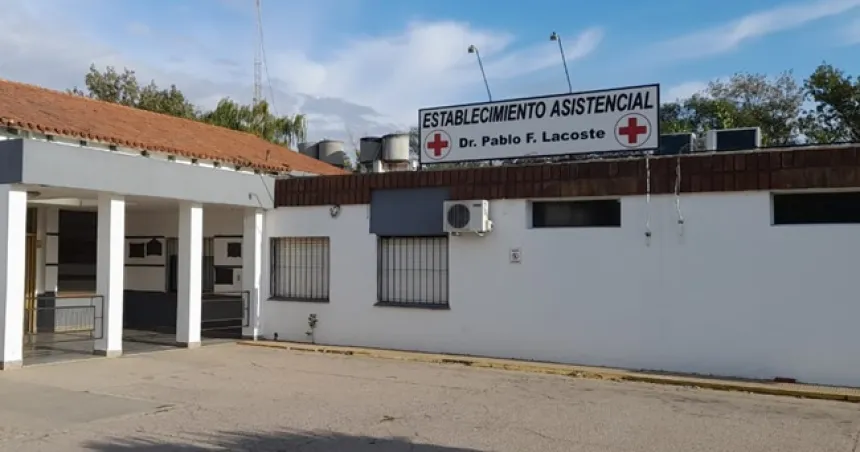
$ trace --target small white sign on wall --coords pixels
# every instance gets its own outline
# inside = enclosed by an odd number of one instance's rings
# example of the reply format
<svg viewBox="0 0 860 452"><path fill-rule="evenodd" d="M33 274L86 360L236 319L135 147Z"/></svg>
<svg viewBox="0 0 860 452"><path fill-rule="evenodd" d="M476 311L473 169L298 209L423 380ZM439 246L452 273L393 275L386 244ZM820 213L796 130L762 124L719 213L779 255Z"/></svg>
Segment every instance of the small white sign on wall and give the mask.
<svg viewBox="0 0 860 452"><path fill-rule="evenodd" d="M521 263L521 252L520 248L511 248L510 251L509 255L510 263Z"/></svg>

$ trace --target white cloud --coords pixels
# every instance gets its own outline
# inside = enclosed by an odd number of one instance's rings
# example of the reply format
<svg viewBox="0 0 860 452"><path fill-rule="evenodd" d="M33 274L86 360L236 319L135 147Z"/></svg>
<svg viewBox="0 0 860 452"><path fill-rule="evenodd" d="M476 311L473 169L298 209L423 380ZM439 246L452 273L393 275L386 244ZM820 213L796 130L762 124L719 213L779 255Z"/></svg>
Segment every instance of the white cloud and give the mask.
<svg viewBox="0 0 860 452"><path fill-rule="evenodd" d="M657 53L668 59L688 58L709 56L728 52L739 47L743 42L771 34L799 27L818 20L838 15L860 7L860 0L818 0L781 6L771 9L752 13L727 23L666 41L657 46Z"/></svg>
<svg viewBox="0 0 860 452"><path fill-rule="evenodd" d="M148 35L152 32L151 28L147 25L143 23L139 22L131 22L125 27L130 34L138 36L144 36Z"/></svg>
<svg viewBox="0 0 860 452"><path fill-rule="evenodd" d="M383 133L415 123L419 107L465 101L470 94L484 89L474 56L465 52L469 45L479 46L490 83L522 77L558 64L557 48L549 40L525 46L504 30L479 29L465 22L428 21L407 23L402 30L384 35L346 37L342 44L335 43L314 51L291 39L279 39L277 27L267 34L268 73L272 79L273 93L279 113L295 112L297 107L310 114L311 135L316 124L327 135L337 128L350 128L359 133ZM79 10L81 2L97 10L99 0L81 0L73 6L62 0L0 0L0 77L61 89L80 86L90 64L133 68L142 81L154 80L161 85L175 84L195 102L210 109L222 95L248 102L252 93L252 21L246 36L218 35L195 36L187 29L171 30L137 17L134 23L117 21L94 30L68 16ZM565 45L569 60L580 59L596 49L604 34L599 28L589 29L577 36L566 36ZM217 28L218 23L208 23L204 16L194 29ZM221 0L230 5L239 0ZM269 87L264 87L264 94L270 95Z"/></svg>
<svg viewBox="0 0 860 452"><path fill-rule="evenodd" d="M354 40L341 50L324 59L315 59L299 51L273 55L270 62L273 77L282 79L293 90L309 94L342 98L358 104L369 106L388 115L397 122L412 121L418 108L461 101L468 91L481 88L482 81L474 55L465 52L470 45L477 46L481 54L489 81L520 77L558 65L558 50L548 42L517 49L513 37L503 32L477 29L460 22L423 22L411 24L400 34ZM603 35L600 29L594 28L585 31L568 44L568 59L573 60L589 55L599 44Z"/></svg>
<svg viewBox="0 0 860 452"><path fill-rule="evenodd" d="M703 81L689 81L667 88L661 95L661 101L666 102L673 102L690 98L694 94L700 93L707 88L709 82Z"/></svg>
<svg viewBox="0 0 860 452"><path fill-rule="evenodd" d="M333 133L340 135L347 131L349 127L345 123L342 118L336 115L326 114L311 113L306 116L307 121L313 121L317 126L316 131L324 135Z"/></svg>
<svg viewBox="0 0 860 452"><path fill-rule="evenodd" d="M91 63L100 64L115 64L121 61L120 55L108 45L87 39L80 31L67 26L59 15L50 8L39 10L35 2L15 2L11 0L0 0L0 9L4 12L0 17L0 77L61 89L68 88L83 81L83 75ZM33 23L40 23L40 27L33 27Z"/></svg>
<svg viewBox="0 0 860 452"><path fill-rule="evenodd" d="M860 19L855 19L846 26L839 30L840 39L843 43L851 45L856 44L860 44Z"/></svg>
<svg viewBox="0 0 860 452"><path fill-rule="evenodd" d="M503 75L499 78L512 78L559 65L560 60L559 51L555 43L547 43L540 45L534 45L519 51L509 53L488 66L488 74L499 73ZM574 61L585 57L596 50L603 38L603 30L597 27L588 29L576 36L573 43L567 43L565 50L565 55L568 62Z"/></svg>

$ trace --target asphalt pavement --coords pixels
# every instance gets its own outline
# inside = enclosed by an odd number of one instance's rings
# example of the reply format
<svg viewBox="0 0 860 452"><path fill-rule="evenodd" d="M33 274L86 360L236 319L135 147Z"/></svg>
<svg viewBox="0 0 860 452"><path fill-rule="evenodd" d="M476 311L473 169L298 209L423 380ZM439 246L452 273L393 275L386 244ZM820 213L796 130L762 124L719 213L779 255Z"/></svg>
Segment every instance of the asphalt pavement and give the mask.
<svg viewBox="0 0 860 452"><path fill-rule="evenodd" d="M605 381L451 365L377 359L365 357L315 354L235 345L219 345L193 350L182 350L32 367L0 374L0 450L7 451L241 451L517 451L612 452L775 451L857 451L860 428L860 405L856 404L628 382Z"/></svg>

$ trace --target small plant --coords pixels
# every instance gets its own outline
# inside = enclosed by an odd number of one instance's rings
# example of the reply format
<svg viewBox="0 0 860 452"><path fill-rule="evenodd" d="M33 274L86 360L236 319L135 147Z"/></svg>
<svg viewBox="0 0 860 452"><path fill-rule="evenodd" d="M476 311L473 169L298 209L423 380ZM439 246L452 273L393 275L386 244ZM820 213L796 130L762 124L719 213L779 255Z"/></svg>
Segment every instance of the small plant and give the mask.
<svg viewBox="0 0 860 452"><path fill-rule="evenodd" d="M317 314L310 314L308 318L308 326L309 328L306 334L309 338L311 342L315 344L315 331L318 321Z"/></svg>

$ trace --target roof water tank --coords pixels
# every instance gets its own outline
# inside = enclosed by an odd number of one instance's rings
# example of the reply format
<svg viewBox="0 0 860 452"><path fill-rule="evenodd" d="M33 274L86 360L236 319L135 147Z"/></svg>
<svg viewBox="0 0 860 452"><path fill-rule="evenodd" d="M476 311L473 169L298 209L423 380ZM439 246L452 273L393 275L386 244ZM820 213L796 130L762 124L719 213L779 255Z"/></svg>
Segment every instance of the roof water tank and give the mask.
<svg viewBox="0 0 860 452"><path fill-rule="evenodd" d="M359 161L363 163L373 162L381 157L382 139L378 137L362 137L360 140L359 157Z"/></svg>
<svg viewBox="0 0 860 452"><path fill-rule="evenodd" d="M346 162L346 155L343 150L345 144L341 141L333 140L323 140L317 143L318 153L318 159L327 163L337 166L344 166Z"/></svg>
<svg viewBox="0 0 860 452"><path fill-rule="evenodd" d="M402 162L410 160L409 144L410 136L408 133L399 133L397 134L391 134L387 135L382 138L382 160L389 162Z"/></svg>
<svg viewBox="0 0 860 452"><path fill-rule="evenodd" d="M318 158L318 147L316 143L302 142L297 144L298 152L304 155L314 158Z"/></svg>

